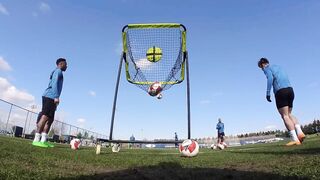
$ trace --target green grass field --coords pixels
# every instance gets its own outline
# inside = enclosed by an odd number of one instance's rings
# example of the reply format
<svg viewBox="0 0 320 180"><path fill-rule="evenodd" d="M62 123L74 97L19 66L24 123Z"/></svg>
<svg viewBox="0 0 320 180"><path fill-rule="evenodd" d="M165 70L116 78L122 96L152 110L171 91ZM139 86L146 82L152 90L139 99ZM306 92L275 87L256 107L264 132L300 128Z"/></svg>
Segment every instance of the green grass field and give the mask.
<svg viewBox="0 0 320 180"><path fill-rule="evenodd" d="M222 151L206 149L200 149L198 156L191 158L180 157L177 149L123 149L118 153L112 153L111 149L103 148L100 155L95 155L95 148L83 148L76 151L70 149L68 146L57 144L55 148L45 149L33 147L30 140L0 136L0 179L112 179L175 179L256 179L320 179L320 136L309 136L301 146L289 147L284 146L285 142L250 145L226 149Z"/></svg>

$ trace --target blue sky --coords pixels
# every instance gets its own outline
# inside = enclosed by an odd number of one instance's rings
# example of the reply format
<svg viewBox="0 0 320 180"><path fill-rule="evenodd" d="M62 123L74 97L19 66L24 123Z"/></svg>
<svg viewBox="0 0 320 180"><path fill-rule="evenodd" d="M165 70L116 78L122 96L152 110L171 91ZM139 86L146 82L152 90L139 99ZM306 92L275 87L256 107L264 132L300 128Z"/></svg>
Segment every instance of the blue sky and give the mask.
<svg viewBox="0 0 320 180"><path fill-rule="evenodd" d="M262 71L256 67L260 57L267 57L271 63L283 66L288 74L295 91L294 113L303 125L319 117L320 98L319 91L320 84L318 69L320 65L320 27L319 23L320 13L320 2L315 0L302 1L294 0L269 1L249 0L240 1L186 0L170 0L158 1L144 0L92 1L32 0L28 1L8 0L0 0L0 97L26 107L34 104L41 105L41 96L48 83L49 74L55 67L55 60L61 56L67 58L69 67L65 75L64 86L57 114L59 120L109 135L111 113L115 84L121 49L121 30L124 25L131 23L175 22L184 24L187 28L187 48L189 52L191 87L191 100L192 138L216 136L215 124L220 117L226 125L226 135L285 128L274 103L268 103L265 99L266 79ZM178 132L179 138L187 138L185 90L185 82L166 91L162 100L157 100L146 95L143 91L127 82L122 72L114 130L114 138L128 139L133 133L137 139L170 138L174 137L174 131Z"/></svg>

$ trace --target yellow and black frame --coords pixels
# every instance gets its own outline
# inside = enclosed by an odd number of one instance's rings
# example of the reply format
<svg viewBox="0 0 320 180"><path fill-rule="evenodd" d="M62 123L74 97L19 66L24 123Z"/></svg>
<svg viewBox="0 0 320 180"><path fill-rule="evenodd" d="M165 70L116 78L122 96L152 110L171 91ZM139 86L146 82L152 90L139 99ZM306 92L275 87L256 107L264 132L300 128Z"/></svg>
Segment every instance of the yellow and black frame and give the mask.
<svg viewBox="0 0 320 180"><path fill-rule="evenodd" d="M191 123L190 108L190 86L189 73L188 54L186 46L186 28L184 25L175 23L158 23L156 24L129 24L123 27L122 31L122 35L123 51L120 60L115 90L112 112L110 131L109 139L100 139L97 141L101 141L115 143L177 143L181 143L181 141L143 141L137 140L133 141L127 140L113 140L113 127L114 123L118 92L121 73L122 66L123 60L125 63L126 77L127 81L138 86L144 90L147 90L147 87L155 81L154 79L149 80L143 75L142 68L137 65L139 63L134 59L140 59L133 56L139 56L132 53L132 45L130 41L130 30L134 31L134 33L142 31L151 29L160 32L173 29L178 33L178 38L176 43L180 43L180 45L174 45L174 47L177 47L177 53L173 55L175 59L172 69L168 70L169 75L162 79L155 79L168 88L165 88L166 89L170 88L172 85L181 83L186 77L187 111L187 116L188 138L189 140L191 138L190 121ZM134 73L130 73L130 62L133 67ZM162 61L166 61L165 57ZM163 52L164 54L167 52Z"/></svg>

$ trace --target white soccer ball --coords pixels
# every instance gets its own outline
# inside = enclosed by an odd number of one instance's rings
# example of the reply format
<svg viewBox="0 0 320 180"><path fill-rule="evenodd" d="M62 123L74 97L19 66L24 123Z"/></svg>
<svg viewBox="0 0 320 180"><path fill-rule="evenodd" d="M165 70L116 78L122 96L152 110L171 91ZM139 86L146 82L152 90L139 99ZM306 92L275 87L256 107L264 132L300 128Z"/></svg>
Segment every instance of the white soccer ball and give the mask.
<svg viewBox="0 0 320 180"><path fill-rule="evenodd" d="M159 82L155 82L151 84L148 89L148 94L151 96L157 96L162 90L161 83ZM161 95L160 99L162 97ZM159 95L158 98L159 100Z"/></svg>
<svg viewBox="0 0 320 180"><path fill-rule="evenodd" d="M212 149L216 149L218 147L214 144L213 144L209 147Z"/></svg>
<svg viewBox="0 0 320 180"><path fill-rule="evenodd" d="M70 145L71 149L75 150L79 149L79 148L81 144L81 143L80 139L74 138L76 139L72 139L70 143Z"/></svg>
<svg viewBox="0 0 320 180"><path fill-rule="evenodd" d="M188 140L184 140L179 146L179 149L181 156L191 157L196 156L199 152L199 146L197 142L193 140L187 139Z"/></svg>
<svg viewBox="0 0 320 180"><path fill-rule="evenodd" d="M112 147L112 152L116 152L116 153L120 151L121 147L122 146L118 143L113 144L111 145Z"/></svg>
<svg viewBox="0 0 320 180"><path fill-rule="evenodd" d="M218 144L217 147L218 149L222 150L226 147L222 144Z"/></svg>

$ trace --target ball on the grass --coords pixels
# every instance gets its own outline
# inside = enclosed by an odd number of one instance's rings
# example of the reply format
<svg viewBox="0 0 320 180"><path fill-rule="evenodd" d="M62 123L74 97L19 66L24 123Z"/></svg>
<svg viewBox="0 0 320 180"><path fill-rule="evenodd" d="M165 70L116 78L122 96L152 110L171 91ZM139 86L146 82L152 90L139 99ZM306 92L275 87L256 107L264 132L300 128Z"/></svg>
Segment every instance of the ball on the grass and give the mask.
<svg viewBox="0 0 320 180"><path fill-rule="evenodd" d="M72 139L70 143L70 145L71 149L75 150L79 149L79 148L81 144L81 143L80 139L74 138L76 139Z"/></svg>
<svg viewBox="0 0 320 180"><path fill-rule="evenodd" d="M217 146L214 144L213 144L209 147L212 149L217 149Z"/></svg>
<svg viewBox="0 0 320 180"><path fill-rule="evenodd" d="M222 144L218 144L217 147L219 150L222 150L226 147Z"/></svg>
<svg viewBox="0 0 320 180"><path fill-rule="evenodd" d="M197 142L193 140L189 139L185 140L179 145L179 150L181 154L181 156L192 157L196 156L199 152L199 146Z"/></svg>

